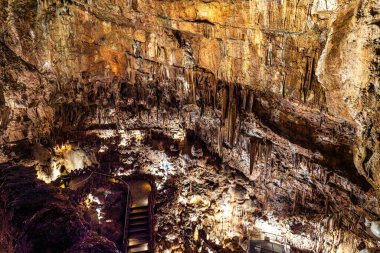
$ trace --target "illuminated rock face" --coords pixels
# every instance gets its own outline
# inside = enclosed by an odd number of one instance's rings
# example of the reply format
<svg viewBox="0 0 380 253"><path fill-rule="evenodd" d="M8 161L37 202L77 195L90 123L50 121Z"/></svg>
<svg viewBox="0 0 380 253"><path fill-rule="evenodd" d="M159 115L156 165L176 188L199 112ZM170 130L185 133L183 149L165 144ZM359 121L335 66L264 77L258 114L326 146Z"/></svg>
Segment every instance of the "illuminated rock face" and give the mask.
<svg viewBox="0 0 380 253"><path fill-rule="evenodd" d="M108 129L104 136L122 135L124 130L148 128L169 129L172 137L182 140L184 130L194 130L212 152L220 156L221 160L253 182L290 168L291 174L303 173L319 183L304 183L307 194L313 194L313 185L338 181L351 192L351 181L366 191L372 186L378 193L380 187L380 117L378 56L379 24L379 7L376 0L357 1L323 0L228 1L88 0L70 1L12 0L0 2L0 145L0 162L21 161L30 158L16 148L22 143L49 140L52 147L64 140L99 129ZM63 160L75 169L95 163L80 153L68 156ZM36 168L50 165L51 151L40 151ZM192 147L193 152L202 156L198 147ZM295 199L306 193L292 192ZM130 143L124 142L119 147L129 147ZM343 179L330 171L337 172L349 181ZM374 213L378 214L378 205L374 204ZM107 152L106 148L99 147L99 152Z"/></svg>
<svg viewBox="0 0 380 253"><path fill-rule="evenodd" d="M189 103L205 104L212 94L203 93L206 88L212 92L218 82L236 83L265 94L268 105L259 105L261 120L277 133L310 149L344 157L345 163L330 162L328 166L354 169L353 160L357 169L374 186L378 185L377 168L379 168L379 95L376 48L378 9L375 1L254 1L236 1L232 3L224 1L96 1L23 1L2 1L0 16L2 23L1 59L2 87L0 95L2 143L45 136L63 125L80 126L90 106L97 114L97 120L105 121L110 110L117 110L123 84L136 84L136 90L125 90L127 96L147 96L139 92L140 88L152 82L168 83L168 89L175 89L178 96L190 96ZM289 103L295 106L288 111L280 110ZM314 136L320 127L325 136ZM271 109L272 95L278 103ZM323 125L327 118L333 120L328 126ZM8 159L2 153L1 160ZM155 92L149 89L144 92Z"/></svg>
<svg viewBox="0 0 380 253"><path fill-rule="evenodd" d="M0 179L5 185L1 188L0 215L6 222L0 232L0 245L8 252L12 252L23 243L31 248L36 247L43 253L50 246L58 253L62 250L54 245L36 245L45 236L46 230L41 231L41 237L21 237L26 229L28 234L40 233L38 227L49 227L53 222L50 217L35 220L35 229L25 226L17 227L11 218L13 214L20 219L27 220L35 216L40 217L40 211L54 207L51 202L77 211L73 217L83 223L84 227L95 231L100 235L79 242L80 247L108 247L114 243L121 250L123 234L125 208L127 196L124 182L128 182L131 192L135 192L134 181L127 177L131 175L148 175L155 180L153 185L155 196L154 220L153 224L155 252L207 252L245 252L249 239L261 239L265 236L275 237L296 249L317 252L344 252L353 250L363 241L368 248L375 245L376 239L362 232L366 225L363 217L373 220L379 219L378 198L371 192L366 192L346 179L308 162L307 158L294 156L294 161L288 160L276 144L271 147L270 157L257 154L252 174L246 170L236 169L221 161L207 149L206 145L190 131L185 138L179 138L170 130L127 130L111 136L109 130L96 130L96 136L81 136L82 140L75 140L74 136L68 137L73 146L87 147L86 154L95 156L100 165L71 173L72 180L63 188L60 178L47 185L36 179L34 168L21 168L3 165L0 171ZM15 208L5 208L11 196L16 196ZM26 205L33 207L25 214L20 207ZM70 241L61 247L77 248ZM68 152L67 146L61 146L56 151ZM62 240L73 240L62 233ZM53 232L51 241L59 240ZM62 225L71 229L70 222ZM51 193L40 196L45 190ZM101 174L118 176L113 178ZM226 162L232 163L236 158ZM147 192L152 191L149 185ZM9 242L6 238L14 238Z"/></svg>

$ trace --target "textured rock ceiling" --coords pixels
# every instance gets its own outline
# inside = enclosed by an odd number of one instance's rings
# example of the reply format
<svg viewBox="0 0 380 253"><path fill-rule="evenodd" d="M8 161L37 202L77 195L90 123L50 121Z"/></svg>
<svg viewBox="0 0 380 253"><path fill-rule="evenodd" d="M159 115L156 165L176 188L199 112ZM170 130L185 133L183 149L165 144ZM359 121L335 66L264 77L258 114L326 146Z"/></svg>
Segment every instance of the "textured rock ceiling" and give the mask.
<svg viewBox="0 0 380 253"><path fill-rule="evenodd" d="M285 237L293 248L318 252L352 252L359 246L376 247L376 239L366 231L364 220L380 220L379 194L380 190L380 88L379 80L380 24L380 6L377 0L217 0L213 1L125 0L0 0L0 163L4 163L0 172L0 217L8 221L1 226L0 245L9 252L81 252L90 252L90 243L106 252L115 252L118 238L112 238L83 214L92 212L83 204L85 194L99 194L105 189L114 189L115 196L121 194L107 183L83 184L81 189L61 189L59 166L65 165L69 173L76 174L85 167L121 176L137 171L152 175L157 179L156 238L156 252L227 252L244 250L257 229L275 231ZM51 245L37 246L48 237L26 234L19 222L30 220L34 213L20 213L23 198L16 185L24 180L23 191L49 192L48 198L59 212L71 213L69 218L61 223L69 234L75 221L85 225L61 242L53 240ZM233 212L226 218L221 214L227 205ZM159 142L152 137L152 130L159 132ZM59 236L65 234L53 222ZM35 168L32 174L24 166ZM8 202L17 197L19 202Z"/></svg>

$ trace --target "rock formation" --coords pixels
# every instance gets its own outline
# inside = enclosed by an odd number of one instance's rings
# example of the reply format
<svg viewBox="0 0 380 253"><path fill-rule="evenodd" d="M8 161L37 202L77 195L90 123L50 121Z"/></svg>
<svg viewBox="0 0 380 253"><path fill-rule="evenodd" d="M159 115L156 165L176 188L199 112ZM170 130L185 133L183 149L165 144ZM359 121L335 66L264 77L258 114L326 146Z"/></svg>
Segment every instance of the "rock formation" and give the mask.
<svg viewBox="0 0 380 253"><path fill-rule="evenodd" d="M120 250L120 237L111 238L108 231L120 231L120 220L111 220L109 226L94 224L95 206L110 205L105 199L88 206L84 204L88 195L110 190L114 199L122 199L119 186L112 185L97 172L113 176L112 182L137 172L154 176L157 185L154 228L155 252L235 252L247 250L248 240L260 231L273 232L282 235L293 250L309 250L313 252L354 252L364 244L368 247L376 247L376 239L366 231L365 219L380 220L380 93L379 76L380 6L377 0L214 0L171 1L167 0L1 0L0 7L0 162L4 168L0 171L1 217L7 221L0 230L0 246L8 252L49 252L49 248L55 252L81 252L97 244L112 252ZM21 233L29 233L12 219L19 203L8 207L10 198L24 198L13 194L22 179L33 184L22 189L32 196L37 186L51 194L45 198L73 214L65 222L79 222L84 224L78 239L73 235L64 242L36 250L35 245L46 237L30 238ZM71 185L62 184L63 171L72 178ZM21 217L23 222L39 212L40 207ZM46 227L56 225L38 221Z"/></svg>

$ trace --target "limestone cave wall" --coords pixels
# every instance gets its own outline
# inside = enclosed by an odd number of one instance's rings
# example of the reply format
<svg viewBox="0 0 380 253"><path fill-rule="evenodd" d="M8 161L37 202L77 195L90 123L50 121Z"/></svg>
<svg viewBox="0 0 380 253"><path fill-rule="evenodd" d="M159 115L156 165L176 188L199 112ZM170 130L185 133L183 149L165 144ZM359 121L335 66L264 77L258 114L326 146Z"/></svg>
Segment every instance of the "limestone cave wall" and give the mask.
<svg viewBox="0 0 380 253"><path fill-rule="evenodd" d="M141 87L157 81L166 83L181 96L192 96L186 103L197 103L202 106L207 105L207 99L220 104L224 94L217 95L218 84L233 84L244 90L252 90L255 94L242 95L249 102L250 96L254 96L253 111L261 121L276 133L315 152L328 153L326 161L337 155L344 157L344 162L331 161L327 164L334 169L358 170L375 187L378 183L379 154L378 25L378 5L375 1L251 1L24 1L1 1L1 4L1 114L2 145L25 139L35 139L52 132L65 124L76 126L85 119L89 106L93 111L106 109L113 110L119 108L123 90L131 95L126 85ZM66 117L62 116L68 111L72 113ZM277 103L275 107L271 105L273 99ZM321 127L324 134L317 133Z"/></svg>

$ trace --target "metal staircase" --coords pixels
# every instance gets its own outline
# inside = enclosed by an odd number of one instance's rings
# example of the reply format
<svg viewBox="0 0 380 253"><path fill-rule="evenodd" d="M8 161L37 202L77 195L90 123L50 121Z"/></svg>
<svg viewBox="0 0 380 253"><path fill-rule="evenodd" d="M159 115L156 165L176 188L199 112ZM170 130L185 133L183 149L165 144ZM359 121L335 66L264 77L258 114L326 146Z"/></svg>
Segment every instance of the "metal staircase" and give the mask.
<svg viewBox="0 0 380 253"><path fill-rule="evenodd" d="M130 208L127 226L127 253L145 253L150 252L149 248L150 236L150 214L148 206L140 206L138 207L134 207Z"/></svg>
<svg viewBox="0 0 380 253"><path fill-rule="evenodd" d="M150 182L138 177L128 179L128 197L126 209L124 229L123 246L124 244L124 253L147 253L153 251L153 230L152 226L153 220L153 207L154 203L152 191L152 187Z"/></svg>

